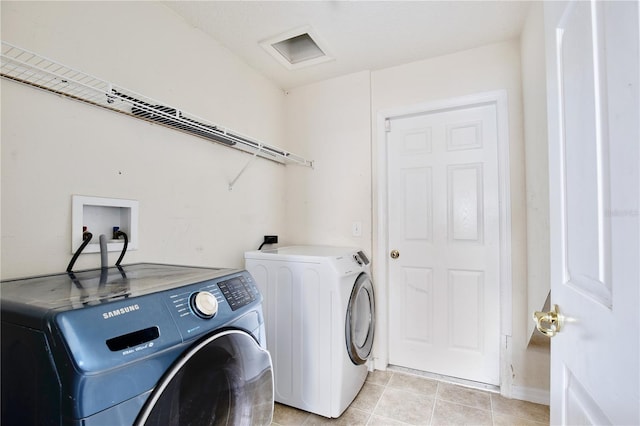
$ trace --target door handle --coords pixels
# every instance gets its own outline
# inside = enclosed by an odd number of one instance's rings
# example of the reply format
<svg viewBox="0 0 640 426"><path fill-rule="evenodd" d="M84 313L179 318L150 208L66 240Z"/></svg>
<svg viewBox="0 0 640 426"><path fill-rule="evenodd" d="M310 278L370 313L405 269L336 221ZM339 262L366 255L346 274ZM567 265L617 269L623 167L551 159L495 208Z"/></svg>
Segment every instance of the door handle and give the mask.
<svg viewBox="0 0 640 426"><path fill-rule="evenodd" d="M543 312L535 311L533 314L533 319L536 325L536 328L544 335L548 337L553 337L561 330L563 322L563 317L560 313L557 305L554 305L552 311L547 312Z"/></svg>
<svg viewBox="0 0 640 426"><path fill-rule="evenodd" d="M392 259L396 259L398 258L400 254L399 251L395 249L390 252L390 256Z"/></svg>

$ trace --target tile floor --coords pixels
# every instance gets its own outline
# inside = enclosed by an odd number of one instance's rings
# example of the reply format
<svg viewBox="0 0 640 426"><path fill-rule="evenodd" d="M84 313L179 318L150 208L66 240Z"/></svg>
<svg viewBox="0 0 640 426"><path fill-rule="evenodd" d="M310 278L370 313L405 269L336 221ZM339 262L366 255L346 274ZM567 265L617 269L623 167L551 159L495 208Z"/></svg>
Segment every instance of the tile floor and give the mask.
<svg viewBox="0 0 640 426"><path fill-rule="evenodd" d="M434 380L415 375L387 370L370 372L364 386L350 407L337 419L329 419L290 407L276 403L272 425L309 425L324 424L347 425L400 425L404 424L419 425L516 425L537 426L549 424L549 406L522 401L506 399L495 393L460 386Z"/></svg>

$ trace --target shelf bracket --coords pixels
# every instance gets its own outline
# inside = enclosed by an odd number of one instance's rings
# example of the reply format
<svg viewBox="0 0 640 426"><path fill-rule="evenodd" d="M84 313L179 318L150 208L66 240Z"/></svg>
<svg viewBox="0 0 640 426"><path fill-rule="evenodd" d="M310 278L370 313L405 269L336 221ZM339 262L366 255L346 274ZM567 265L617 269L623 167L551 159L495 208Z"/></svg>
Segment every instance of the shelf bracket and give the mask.
<svg viewBox="0 0 640 426"><path fill-rule="evenodd" d="M237 181L257 156L259 151L256 151L234 179L229 183L228 190L231 191L233 190L233 187Z"/></svg>

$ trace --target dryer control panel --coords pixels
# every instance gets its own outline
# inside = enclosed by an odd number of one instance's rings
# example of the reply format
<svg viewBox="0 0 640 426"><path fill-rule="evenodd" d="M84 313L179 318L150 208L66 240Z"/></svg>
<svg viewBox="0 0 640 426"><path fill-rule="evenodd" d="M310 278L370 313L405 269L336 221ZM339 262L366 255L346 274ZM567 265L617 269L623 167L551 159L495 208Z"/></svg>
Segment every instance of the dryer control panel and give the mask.
<svg viewBox="0 0 640 426"><path fill-rule="evenodd" d="M357 253L353 255L353 258L358 265L365 265L365 266L369 264L369 260L363 251L358 251Z"/></svg>

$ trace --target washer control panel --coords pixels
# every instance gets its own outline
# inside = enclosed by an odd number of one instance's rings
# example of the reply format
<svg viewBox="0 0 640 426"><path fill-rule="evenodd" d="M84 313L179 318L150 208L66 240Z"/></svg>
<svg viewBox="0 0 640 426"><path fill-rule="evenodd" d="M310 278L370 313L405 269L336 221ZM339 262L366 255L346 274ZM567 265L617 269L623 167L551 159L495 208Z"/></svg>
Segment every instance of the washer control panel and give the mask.
<svg viewBox="0 0 640 426"><path fill-rule="evenodd" d="M172 306L172 312L178 319L195 316L206 319L214 317L220 309L219 304L224 300L214 280L210 280L193 286L182 288L178 291L174 291L169 295L169 299Z"/></svg>
<svg viewBox="0 0 640 426"><path fill-rule="evenodd" d="M258 290L250 276L241 275L219 283L218 286L233 311L234 311L242 307L255 301L258 295Z"/></svg>
<svg viewBox="0 0 640 426"><path fill-rule="evenodd" d="M234 312L253 304L260 303L262 299L258 289L251 275L246 270L229 275L185 286L167 293L168 301L168 306L178 328L183 336L195 336L213 328L221 327L236 319L238 314Z"/></svg>

